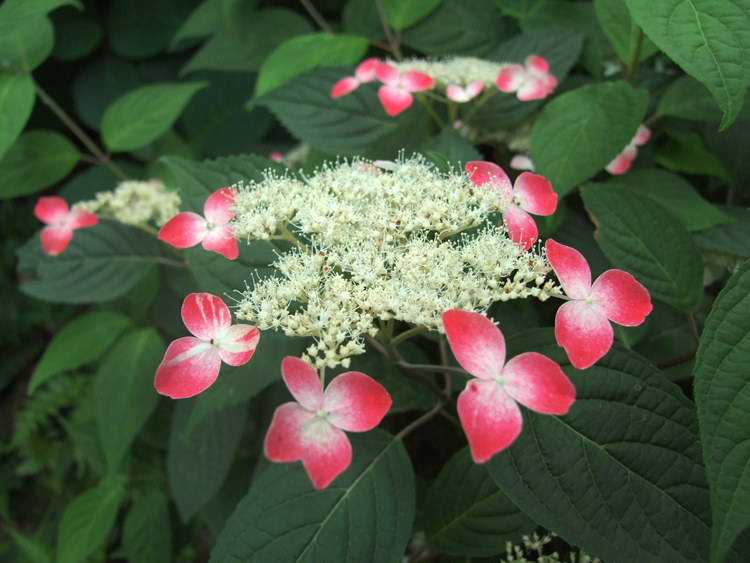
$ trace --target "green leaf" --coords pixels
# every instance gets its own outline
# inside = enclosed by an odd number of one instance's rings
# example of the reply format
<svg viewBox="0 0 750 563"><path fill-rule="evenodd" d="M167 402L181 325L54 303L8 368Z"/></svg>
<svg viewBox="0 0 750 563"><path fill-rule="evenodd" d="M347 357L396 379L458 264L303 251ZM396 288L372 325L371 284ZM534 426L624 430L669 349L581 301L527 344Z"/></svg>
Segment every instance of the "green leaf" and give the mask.
<svg viewBox="0 0 750 563"><path fill-rule="evenodd" d="M522 534L531 534L538 525L522 512L498 487L492 479L485 465L474 464L468 447L456 453L442 469L428 491L424 511L424 526L427 541L433 549L445 554L468 557L485 557L505 552L507 540L518 544Z"/></svg>
<svg viewBox="0 0 750 563"><path fill-rule="evenodd" d="M57 333L44 352L35 369L29 383L28 392L29 396L43 383L54 376L92 362L101 356L112 344L119 335L130 326L130 319L118 313L103 311L94 311L78 317L64 327Z"/></svg>
<svg viewBox="0 0 750 563"><path fill-rule="evenodd" d="M366 434L351 434L353 457L350 467L324 490L316 491L300 463L271 465L252 486L249 493L240 503L218 539L211 555L210 563L285 561L367 561L373 563L391 563L401 559L410 536L415 509L415 483L410 461L401 441L380 430L375 430Z"/></svg>
<svg viewBox="0 0 750 563"><path fill-rule="evenodd" d="M19 287L23 292L42 300L58 303L90 303L114 299L126 293L146 274L154 263L181 266L185 265L175 250L145 231L113 221L101 220L97 225L76 231L68 248L60 256L47 256L42 250L38 237L33 238L18 250L19 260L19 272L30 279Z"/></svg>
<svg viewBox="0 0 750 563"><path fill-rule="evenodd" d="M0 60L22 73L29 73L47 59L52 52L55 41L55 35L53 25L48 17L42 16L38 18L28 20L18 27L12 33L0 34Z"/></svg>
<svg viewBox="0 0 750 563"><path fill-rule="evenodd" d="M248 9L235 17L230 28L219 30L190 60L181 71L181 75L198 70L212 70L257 72L268 55L285 42L293 37L314 32L312 26L306 18L296 12L280 8L267 8L256 11Z"/></svg>
<svg viewBox="0 0 750 563"><path fill-rule="evenodd" d="M59 193L70 205L82 201L95 199L97 193L104 191L113 191L123 180L114 173L109 167L103 165L90 168L74 176L64 184ZM114 160L113 163L118 167L130 178L136 180L147 180L148 178L144 169L140 166L127 161Z"/></svg>
<svg viewBox="0 0 750 563"><path fill-rule="evenodd" d="M206 82L162 84L141 87L119 98L107 109L102 121L102 136L107 146L113 151L127 151L140 148L158 139L172 126L195 93L209 84Z"/></svg>
<svg viewBox="0 0 750 563"><path fill-rule="evenodd" d="M0 74L0 160L14 143L20 134L31 114L36 97L33 81L30 76L18 76L7 74Z"/></svg>
<svg viewBox="0 0 750 563"><path fill-rule="evenodd" d="M417 151L422 145L428 141L431 135L430 130L430 115L425 111L421 111L418 107L404 113L403 117L399 116L398 126L393 130L380 137L360 155L368 159L375 160L398 160L402 153L410 155ZM310 166L316 166L306 160L304 172L308 172ZM337 159L332 156L328 155L327 161L332 162Z"/></svg>
<svg viewBox="0 0 750 563"><path fill-rule="evenodd" d="M185 429L196 400L184 400L177 403L173 414L167 458L167 471L170 490L181 519L185 522L189 521L219 490L230 469L239 445L245 427L247 406L243 404L228 407L219 412L214 412L205 417L188 437Z"/></svg>
<svg viewBox="0 0 750 563"><path fill-rule="evenodd" d="M56 184L71 172L80 159L80 153L74 144L58 132L43 130L32 130L21 135L0 161L0 199L10 198L34 193Z"/></svg>
<svg viewBox="0 0 750 563"><path fill-rule="evenodd" d="M663 362L667 362L678 358L684 360L674 365L662 369L662 373L672 381L677 381L691 378L694 354L697 346L694 340L688 317L686 314L660 301L655 301L653 310L646 319L647 328L645 336L633 347L634 351L642 356L656 366Z"/></svg>
<svg viewBox="0 0 750 563"><path fill-rule="evenodd" d="M700 231L721 224L734 222L732 218L718 210L718 208L701 197L695 188L679 176L662 170L654 169L641 169L631 171L626 174L612 177L608 182L623 186L642 195L650 197L675 215L689 231Z"/></svg>
<svg viewBox="0 0 750 563"><path fill-rule="evenodd" d="M664 0L657 2L646 0L625 0L632 16L653 42L688 73L707 86L724 112L721 129L728 127L734 120L740 111L745 93L750 83L750 0L693 0L686 2L679 0Z"/></svg>
<svg viewBox="0 0 750 563"><path fill-rule="evenodd" d="M619 81L585 86L563 94L545 106L532 129L530 143L530 155L536 167L536 172L549 180L557 193L563 195L598 172L614 159L632 139L645 114L648 102L648 93L644 90L634 90L627 82Z"/></svg>
<svg viewBox="0 0 750 563"><path fill-rule="evenodd" d="M648 289L652 297L662 300L685 312L692 312L700 305L703 292L703 262L697 247L691 236L677 218L654 201L640 196L626 188L598 184L587 184L583 190L583 202L598 226L598 244L613 265L629 272Z"/></svg>
<svg viewBox="0 0 750 563"><path fill-rule="evenodd" d="M397 31L401 31L412 26L420 21L430 14L440 5L443 0L383 0L383 8L389 25Z"/></svg>
<svg viewBox="0 0 750 563"><path fill-rule="evenodd" d="M378 13L378 8L376 3L369 0L348 0L342 11L342 24L344 32L354 35L358 35L367 37L373 40L387 41L380 17Z"/></svg>
<svg viewBox="0 0 750 563"><path fill-rule="evenodd" d="M750 189L750 120L738 120L729 128L719 133L711 125L707 125L704 135L708 149L721 160L732 182L732 186L746 195ZM750 110L750 104L747 109Z"/></svg>
<svg viewBox="0 0 750 563"><path fill-rule="evenodd" d="M692 120L713 122L721 120L721 112L715 99L706 87L689 75L685 75L672 82L661 97L656 109L656 114L660 116L669 116Z"/></svg>
<svg viewBox="0 0 750 563"><path fill-rule="evenodd" d="M626 561L636 563L691 563L707 561L711 534L711 514L694 404L646 360L616 343L608 354L590 369L579 371L571 367L564 352L556 345L553 329L538 329L509 341L509 356L534 349L559 363L576 388L577 399L566 416L561 417L539 414L523 409L524 425L522 433L509 449L495 456L487 465L490 473L503 491L528 515L545 528L553 530L568 542L605 561ZM745 560L746 554L739 551L727 560L735 563Z"/></svg>
<svg viewBox="0 0 750 563"><path fill-rule="evenodd" d="M36 19L47 14L52 11L61 6L68 5L73 5L79 9L83 9L82 3L77 0L6 0L0 7L0 36L3 36L26 24L30 20Z"/></svg>
<svg viewBox="0 0 750 563"><path fill-rule="evenodd" d="M321 68L293 79L282 87L259 99L256 103L268 107L291 133L303 141L324 152L346 156L358 155L368 150L377 139L393 131L401 124L409 121L411 112L420 110L411 108L394 118L386 114L377 97L376 88L373 84L364 84L348 95L334 100L330 98L331 89L338 80L353 73L351 68Z"/></svg>
<svg viewBox="0 0 750 563"><path fill-rule="evenodd" d="M55 41L53 56L57 59L63 61L70 61L79 59L91 54L101 41L104 33L102 26L89 10L82 12L72 7L63 7L50 14L55 30Z"/></svg>
<svg viewBox="0 0 750 563"><path fill-rule="evenodd" d="M733 275L715 301L702 333L694 370L696 399L700 422L704 456L710 489L713 518L713 533L711 547L711 562L721 563L738 535L750 524L750 433L747 422L750 405L750 372L746 369L750 358L750 261L746 263Z"/></svg>
<svg viewBox="0 0 750 563"><path fill-rule="evenodd" d="M703 251L708 251L735 261L750 258L750 211L740 207L719 206L722 212L736 219L736 222L711 228L705 231L695 234L694 238L699 248Z"/></svg>
<svg viewBox="0 0 750 563"><path fill-rule="evenodd" d="M136 496L124 520L123 529L122 546L128 560L140 563L164 563L172 560L172 534L169 511L169 500L166 494L158 490L149 490L144 494Z"/></svg>
<svg viewBox="0 0 750 563"><path fill-rule="evenodd" d="M637 48L639 27L631 18L627 5L624 0L594 0L594 6L597 18L603 30L621 61L630 66L635 57L635 52ZM657 52L658 48L651 40L643 36L640 51L639 61L645 60Z"/></svg>
<svg viewBox="0 0 750 563"><path fill-rule="evenodd" d="M184 40L206 37L219 30L223 27L227 27L232 18L225 18L227 10L231 16L234 16L238 5L241 4L241 0L206 0L196 8L183 23L170 42L170 50L174 50L179 43Z"/></svg>
<svg viewBox="0 0 750 563"><path fill-rule="evenodd" d="M493 0L496 7L501 11L502 15L518 19L522 19L529 13L534 10L535 6L540 0Z"/></svg>
<svg viewBox="0 0 750 563"><path fill-rule="evenodd" d="M169 0L162 0L155 2L148 0L114 0L109 7L107 18L107 38L112 51L118 55L128 59L144 59L152 57L165 50L172 36L178 29L181 22L182 16L176 2Z"/></svg>
<svg viewBox="0 0 750 563"><path fill-rule="evenodd" d="M33 537L30 537L16 531L12 528L8 526L3 526L3 528L11 538L17 547L20 553L31 563L54 563L54 553L51 547L41 540Z"/></svg>
<svg viewBox="0 0 750 563"><path fill-rule="evenodd" d="M117 471L123 458L133 441L157 406L159 396L154 387L153 378L166 350L163 340L155 328L146 328L124 335L101 361L94 383L94 395L98 430L110 474Z"/></svg>
<svg viewBox="0 0 750 563"><path fill-rule="evenodd" d="M663 145L659 149L654 157L655 162L672 171L698 175L707 175L731 181L731 178L718 157L704 148L702 141L697 134L681 135L677 138L671 138Z"/></svg>
<svg viewBox="0 0 750 563"><path fill-rule="evenodd" d="M60 521L57 534L57 563L79 563L84 560L96 549L103 544L115 522L124 490L125 477L120 476L114 476L103 481L96 487L85 492L77 497L65 508Z"/></svg>
<svg viewBox="0 0 750 563"><path fill-rule="evenodd" d="M403 33L402 40L405 45L429 55L466 55L482 57L511 33L511 28L502 18L490 0L443 0L431 14Z"/></svg>
<svg viewBox="0 0 750 563"><path fill-rule="evenodd" d="M454 129L445 128L434 138L424 145L424 151L434 151L446 158L449 164L459 170L463 170L463 164L472 161L482 160L483 158L479 152L463 137Z"/></svg>
<svg viewBox="0 0 750 563"><path fill-rule="evenodd" d="M265 60L261 66L256 85L255 97L259 97L287 83L291 78L320 67L352 65L359 62L365 55L369 46L368 38L349 35L335 35L322 32L292 38L275 49Z"/></svg>

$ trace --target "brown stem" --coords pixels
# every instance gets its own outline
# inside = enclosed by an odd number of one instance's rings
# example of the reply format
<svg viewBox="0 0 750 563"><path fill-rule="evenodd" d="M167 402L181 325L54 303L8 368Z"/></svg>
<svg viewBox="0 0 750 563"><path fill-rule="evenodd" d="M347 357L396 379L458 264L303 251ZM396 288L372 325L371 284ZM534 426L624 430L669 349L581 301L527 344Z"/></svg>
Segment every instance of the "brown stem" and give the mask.
<svg viewBox="0 0 750 563"><path fill-rule="evenodd" d="M689 361L695 357L697 350L693 351L680 356L663 361L655 364L658 369L663 370Z"/></svg>
<svg viewBox="0 0 750 563"><path fill-rule="evenodd" d="M696 322L692 313L689 313L687 316L692 335L696 343L696 345L700 345L700 336L698 331Z"/></svg>
<svg viewBox="0 0 750 563"><path fill-rule="evenodd" d="M333 34L335 33L333 29L317 10L309 0L299 0L313 19L322 29L328 33Z"/></svg>
<svg viewBox="0 0 750 563"><path fill-rule="evenodd" d="M397 60L401 61L403 57L400 51L399 43L388 23L384 7L381 0L375 0L376 5L379 17L392 53Z"/></svg>

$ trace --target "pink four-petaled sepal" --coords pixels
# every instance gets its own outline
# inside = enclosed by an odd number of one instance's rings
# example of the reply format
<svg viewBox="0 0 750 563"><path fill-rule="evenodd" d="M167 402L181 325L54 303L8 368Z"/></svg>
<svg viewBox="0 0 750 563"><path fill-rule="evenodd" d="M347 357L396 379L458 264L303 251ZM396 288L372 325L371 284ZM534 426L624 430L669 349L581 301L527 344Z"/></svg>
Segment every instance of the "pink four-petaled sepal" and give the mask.
<svg viewBox="0 0 750 563"><path fill-rule="evenodd" d="M586 369L595 363L607 353L612 345L614 335L610 320L624 326L638 326L652 310L651 298L647 290L629 273L614 269L604 272L592 285L590 269L582 253L548 238L546 242L547 257L561 283L566 294L570 299L558 309L555 321L555 333L558 344L564 348L573 366L579 369Z"/></svg>
<svg viewBox="0 0 750 563"><path fill-rule="evenodd" d="M446 89L446 96L452 101L460 103L468 102L477 96L484 88L484 83L479 81L469 83L465 88L457 85L449 85Z"/></svg>
<svg viewBox="0 0 750 563"><path fill-rule="evenodd" d="M170 344L155 376L155 388L161 394L176 399L188 398L200 393L209 387L218 377L222 361L232 366L243 365L250 360L260 339L259 329L251 325L232 325L231 315L227 306L219 297L206 293L194 293L187 296L183 303L181 312L183 321L188 329L194 336L177 339Z"/></svg>
<svg viewBox="0 0 750 563"><path fill-rule="evenodd" d="M375 76L375 67L380 61L376 58L370 58L361 62L355 70L355 76L351 76L343 78L334 85L331 92L331 98L335 99L352 92L361 84L374 80Z"/></svg>
<svg viewBox="0 0 750 563"><path fill-rule="evenodd" d="M350 465L352 457L351 445L344 431L362 432L370 430L379 424L390 408L392 400L385 388L369 376L359 372L346 372L336 377L324 391L316 370L309 364L298 358L286 357L282 363L282 377L296 402L285 403L276 409L264 442L264 453L270 461L283 463L301 460L315 488L324 489Z"/></svg>
<svg viewBox="0 0 750 563"><path fill-rule="evenodd" d="M66 201L58 196L44 196L39 199L34 209L35 216L46 225L41 232L41 243L43 251L47 254L53 256L61 254L68 246L73 236L73 230L92 226L98 223L98 216L88 211L75 209L71 211Z"/></svg>
<svg viewBox="0 0 750 563"><path fill-rule="evenodd" d="M550 182L543 177L526 171L520 175L513 186L505 172L498 165L491 162L473 161L465 164L465 169L471 180L477 187L486 185L499 191L500 199L506 206L503 212L503 219L512 240L526 250L538 239L538 231L535 221L529 214L542 215L552 215L556 209L558 196L553 190Z"/></svg>
<svg viewBox="0 0 750 563"><path fill-rule="evenodd" d="M394 117L407 109L413 102L412 92L420 92L431 88L434 84L433 78L423 73L415 71L407 71L401 76L396 68L387 63L378 63L375 67L375 75L384 85L379 88L378 96L387 114Z"/></svg>
<svg viewBox="0 0 750 563"><path fill-rule="evenodd" d="M545 59L536 55L529 55L525 61L525 66L518 64L507 65L502 68L496 80L496 84L499 90L507 93L516 92L518 99L522 101L528 101L544 98L553 92L557 85L557 78L549 73L549 65Z"/></svg>
<svg viewBox="0 0 750 563"><path fill-rule="evenodd" d="M605 168L610 174L617 175L625 174L630 168L638 153L637 147L641 146L647 143L651 136L651 131L646 125L640 124L634 137L631 141Z"/></svg>
<svg viewBox="0 0 750 563"><path fill-rule="evenodd" d="M188 248L201 243L204 249L214 251L231 260L237 259L239 252L237 241L228 223L236 214L230 210L237 193L236 189L227 187L218 190L209 196L204 206L204 217L192 212L182 212L168 221L160 230L158 235L159 239L178 248Z"/></svg>
<svg viewBox="0 0 750 563"><path fill-rule="evenodd" d="M460 310L449 310L442 315L443 323L450 346L459 364L476 378L468 381L457 402L459 418L467 436L472 456L476 463L484 463L513 443L522 430L523 418L517 403L541 414L565 415L575 400L575 389L558 364L541 354L534 352L524 353L505 363L506 349L503 335L491 320L477 313Z"/></svg>

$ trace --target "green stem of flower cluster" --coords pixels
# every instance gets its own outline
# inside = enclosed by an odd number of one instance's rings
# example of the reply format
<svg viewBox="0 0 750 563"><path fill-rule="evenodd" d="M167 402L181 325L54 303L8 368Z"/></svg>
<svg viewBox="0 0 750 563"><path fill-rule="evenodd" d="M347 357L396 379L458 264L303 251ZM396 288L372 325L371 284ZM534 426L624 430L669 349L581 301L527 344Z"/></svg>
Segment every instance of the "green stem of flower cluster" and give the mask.
<svg viewBox="0 0 750 563"><path fill-rule="evenodd" d="M463 123L468 123L469 121L483 105L500 90L494 89L485 89L485 92L480 99L476 101L471 109L467 113L463 118Z"/></svg>

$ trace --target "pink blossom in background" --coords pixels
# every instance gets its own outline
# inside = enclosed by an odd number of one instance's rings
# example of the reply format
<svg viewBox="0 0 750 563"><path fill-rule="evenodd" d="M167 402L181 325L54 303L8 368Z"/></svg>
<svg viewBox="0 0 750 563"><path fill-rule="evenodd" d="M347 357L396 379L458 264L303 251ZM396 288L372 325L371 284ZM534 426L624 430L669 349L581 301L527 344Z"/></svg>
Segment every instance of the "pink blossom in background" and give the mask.
<svg viewBox="0 0 750 563"><path fill-rule="evenodd" d="M377 58L369 58L360 63L355 70L355 76L351 77L346 77L338 81L333 87L331 93L331 98L335 99L354 91L360 84L369 82L375 79L375 68L379 61Z"/></svg>
<svg viewBox="0 0 750 563"><path fill-rule="evenodd" d="M178 248L188 248L201 243L204 249L216 252L231 260L236 259L239 254L237 242L228 223L235 215L230 209L237 191L233 188L226 187L214 192L207 200L204 206L204 212L205 218L193 212L182 212L168 221L160 230L158 235L159 239Z"/></svg>
<svg viewBox="0 0 750 563"><path fill-rule="evenodd" d="M278 163L284 163L284 156L282 153L274 151L269 154L268 158Z"/></svg>
<svg viewBox="0 0 750 563"><path fill-rule="evenodd" d="M475 81L463 88L457 85L451 85L447 86L446 93L447 96L450 100L461 103L467 102L479 95L484 88L484 83L477 81Z"/></svg>
<svg viewBox="0 0 750 563"><path fill-rule="evenodd" d="M351 445L344 431L362 432L370 430L379 424L390 408L393 400L383 386L370 377L360 372L347 372L335 377L324 391L317 370L299 358L287 357L282 362L282 378L296 401L283 404L276 409L264 442L264 453L270 461L283 463L301 460L315 488L324 489L350 465L352 457Z"/></svg>
<svg viewBox="0 0 750 563"><path fill-rule="evenodd" d="M546 243L547 257L561 283L566 294L570 299L558 309L555 320L555 333L558 344L565 349L573 366L583 370L594 364L608 352L612 345L614 333L610 320L624 326L638 326L652 310L651 298L647 290L630 274L621 270L612 269L605 272L592 284L590 268L582 254L576 250L549 239Z"/></svg>
<svg viewBox="0 0 750 563"><path fill-rule="evenodd" d="M498 165L491 162L473 161L466 164L465 169L471 180L477 186L489 185L500 192L500 198L507 206L503 214L503 220L512 240L516 243L521 245L524 250L529 248L538 238L538 231L535 221L529 214L544 215L550 215L555 212L557 204L557 195L552 189L550 182L541 176L528 172L523 172L512 186L506 173Z"/></svg>
<svg viewBox="0 0 750 563"><path fill-rule="evenodd" d="M508 93L516 92L518 99L522 101L528 101L544 98L553 92L557 85L557 79L549 73L549 64L545 59L536 55L529 55L525 61L525 66L518 64L511 64L502 68L497 78L496 83L499 90Z"/></svg>
<svg viewBox="0 0 750 563"><path fill-rule="evenodd" d="M639 127L633 139L623 150L623 151L604 168L613 175L620 175L626 173L630 168L638 153L637 147L646 144L651 136L651 132L649 128L642 124Z"/></svg>
<svg viewBox="0 0 750 563"><path fill-rule="evenodd" d="M511 168L518 170L524 170L533 172L535 169L534 165L532 161L528 156L519 154L512 157L510 164Z"/></svg>
<svg viewBox="0 0 750 563"><path fill-rule="evenodd" d="M44 227L41 233L41 245L46 254L54 256L61 254L67 247L72 239L74 230L92 226L97 224L99 219L94 213L88 211L75 209L71 211L66 201L58 196L44 196L39 199L34 209L34 213L37 218L48 226Z"/></svg>
<svg viewBox="0 0 750 563"><path fill-rule="evenodd" d="M538 413L558 415L565 415L575 400L575 389L558 364L541 354L534 352L525 353L515 357L506 363L506 349L503 335L491 320L477 313L454 309L445 312L442 316L445 332L454 355L460 365L477 379L470 379L458 398L457 407L462 426L467 436L472 456L476 463L484 463L513 443L522 430L523 418L517 402Z"/></svg>
<svg viewBox="0 0 750 563"><path fill-rule="evenodd" d="M387 63L378 63L375 68L376 77L384 84L378 91L378 96L386 112L391 116L398 115L413 104L413 92L419 92L431 88L434 84L434 80L428 75L415 71L407 71L401 76L396 68Z"/></svg>
<svg viewBox="0 0 750 563"><path fill-rule="evenodd" d="M194 336L177 339L170 344L155 374L155 388L161 394L176 399L188 398L200 393L213 384L219 374L222 361L232 366L243 365L250 360L260 339L259 329L251 325L232 325L231 315L227 306L219 297L206 293L192 293L186 297L183 303L181 313L183 321L188 329Z"/></svg>

